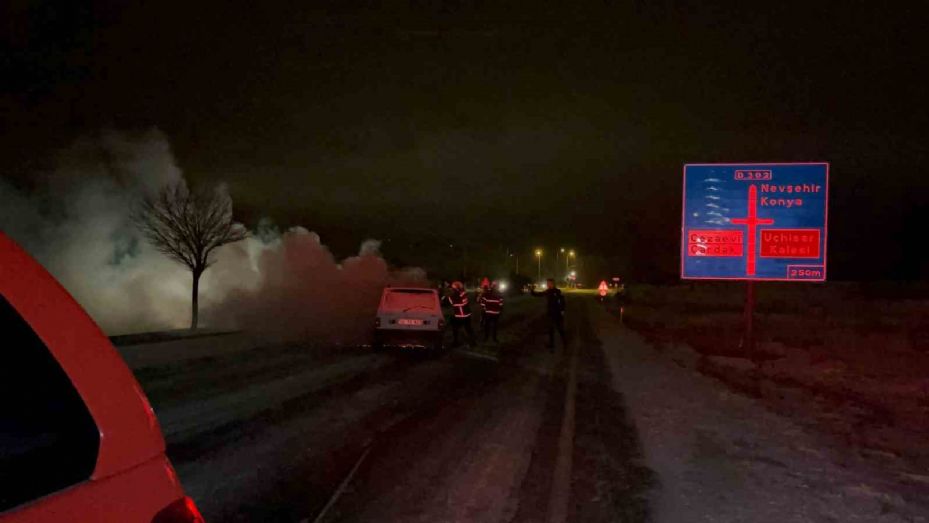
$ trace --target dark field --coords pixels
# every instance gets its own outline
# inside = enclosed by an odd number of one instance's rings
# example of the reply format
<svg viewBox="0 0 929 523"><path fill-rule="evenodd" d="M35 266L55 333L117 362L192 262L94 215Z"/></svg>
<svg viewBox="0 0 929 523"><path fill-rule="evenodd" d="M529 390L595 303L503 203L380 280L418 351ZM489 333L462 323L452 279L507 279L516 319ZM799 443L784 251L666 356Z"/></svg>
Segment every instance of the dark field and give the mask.
<svg viewBox="0 0 929 523"><path fill-rule="evenodd" d="M833 283L821 285L756 284L755 349L752 353L742 346L743 328L744 283L700 283L664 287L640 285L629 288L623 313L626 324L648 337L656 346L676 353L681 364L692 365L742 391L762 398L773 408L796 416L866 453L875 453L909 470L924 470L929 461L929 285Z"/></svg>

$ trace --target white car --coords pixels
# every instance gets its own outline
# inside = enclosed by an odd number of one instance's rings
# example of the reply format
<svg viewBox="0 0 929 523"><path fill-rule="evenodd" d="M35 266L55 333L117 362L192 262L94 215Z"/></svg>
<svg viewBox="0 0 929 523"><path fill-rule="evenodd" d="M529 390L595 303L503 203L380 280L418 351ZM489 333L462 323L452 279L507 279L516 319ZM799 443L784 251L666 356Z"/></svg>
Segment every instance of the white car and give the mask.
<svg viewBox="0 0 929 523"><path fill-rule="evenodd" d="M387 347L433 348L440 351L443 344L445 322L437 290L430 288L407 287L397 288L387 287L383 292L375 321L374 344L375 349Z"/></svg>

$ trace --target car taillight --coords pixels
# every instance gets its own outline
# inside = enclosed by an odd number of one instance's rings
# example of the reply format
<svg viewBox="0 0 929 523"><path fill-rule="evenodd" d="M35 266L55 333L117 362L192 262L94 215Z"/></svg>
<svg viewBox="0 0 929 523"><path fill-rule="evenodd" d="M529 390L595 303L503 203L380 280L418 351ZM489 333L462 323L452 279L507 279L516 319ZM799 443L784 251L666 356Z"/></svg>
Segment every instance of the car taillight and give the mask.
<svg viewBox="0 0 929 523"><path fill-rule="evenodd" d="M379 317L376 317L375 320L375 326L376 328L381 326L381 321Z"/></svg>
<svg viewBox="0 0 929 523"><path fill-rule="evenodd" d="M205 523L205 521L191 498L185 496L172 503L158 513L151 522L153 523Z"/></svg>

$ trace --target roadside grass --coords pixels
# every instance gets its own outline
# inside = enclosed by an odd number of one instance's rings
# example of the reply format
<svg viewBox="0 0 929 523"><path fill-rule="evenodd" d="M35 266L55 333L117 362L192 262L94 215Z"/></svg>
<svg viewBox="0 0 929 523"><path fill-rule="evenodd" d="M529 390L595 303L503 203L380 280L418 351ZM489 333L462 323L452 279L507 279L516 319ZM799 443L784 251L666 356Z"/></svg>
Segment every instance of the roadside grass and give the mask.
<svg viewBox="0 0 929 523"><path fill-rule="evenodd" d="M220 336L234 334L241 331L229 330L222 330L203 328L197 329L183 329L125 334L109 336L110 341L117 346L126 346L146 343L156 343L174 341L185 339Z"/></svg>
<svg viewBox="0 0 929 523"><path fill-rule="evenodd" d="M719 282L698 283L669 286L632 285L622 306L624 322L650 339L658 347L683 344L695 350L699 358L697 368L743 390L765 398L785 411L810 410L796 404L802 402L824 409L818 420L820 426L856 445L909 458L925 467L929 462L929 287L891 284L837 284L813 285L756 284L755 349L753 365L740 345L743 332L743 285Z"/></svg>
<svg viewBox="0 0 929 523"><path fill-rule="evenodd" d="M249 384L270 382L305 371L320 367L332 359L320 354L319 348L306 343L292 342L258 347L245 352L203 357L170 364L134 369L135 375L152 404L159 410L181 404L199 401L238 390Z"/></svg>

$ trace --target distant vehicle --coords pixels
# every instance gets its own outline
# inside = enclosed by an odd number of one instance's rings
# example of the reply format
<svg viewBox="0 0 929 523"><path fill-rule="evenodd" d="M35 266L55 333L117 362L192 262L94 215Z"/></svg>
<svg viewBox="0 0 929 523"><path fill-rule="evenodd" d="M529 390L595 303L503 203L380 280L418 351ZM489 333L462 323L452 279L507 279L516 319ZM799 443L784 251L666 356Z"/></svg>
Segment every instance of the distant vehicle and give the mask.
<svg viewBox="0 0 929 523"><path fill-rule="evenodd" d="M437 290L429 288L388 288L383 291L375 322L374 345L376 349L387 347L430 348L442 350L446 324Z"/></svg>
<svg viewBox="0 0 929 523"><path fill-rule="evenodd" d="M76 521L86 522L203 523L203 519L193 502L186 496L165 453L165 443L154 412L129 368L100 329L56 280L10 239L0 231L0 328L4 334L0 385L0 523Z"/></svg>

